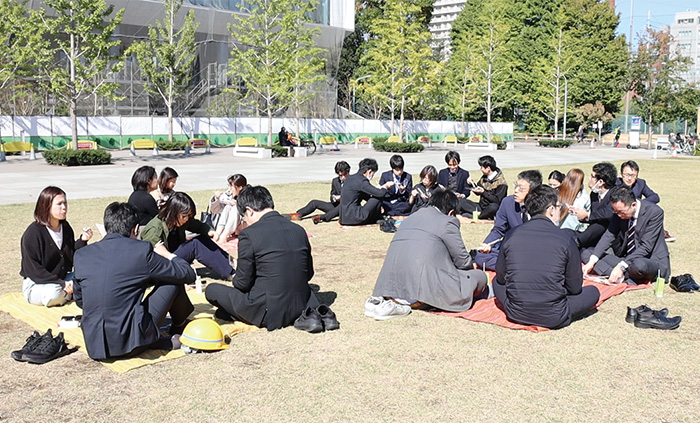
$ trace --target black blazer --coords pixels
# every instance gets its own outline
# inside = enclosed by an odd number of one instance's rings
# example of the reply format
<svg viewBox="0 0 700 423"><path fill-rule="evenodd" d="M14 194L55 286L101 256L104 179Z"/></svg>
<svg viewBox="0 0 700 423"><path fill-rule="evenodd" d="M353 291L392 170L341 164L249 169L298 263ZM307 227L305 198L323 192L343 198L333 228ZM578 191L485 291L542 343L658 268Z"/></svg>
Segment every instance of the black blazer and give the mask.
<svg viewBox="0 0 700 423"><path fill-rule="evenodd" d="M456 173L457 181L457 188L456 193L461 193L467 198L471 192L470 187L467 181L470 175L468 171L461 168L458 168ZM441 185L446 189L450 188L449 187L449 177L450 171L448 167L439 171L437 183Z"/></svg>
<svg viewBox="0 0 700 423"><path fill-rule="evenodd" d="M387 193L384 199L386 201L398 200L406 202L409 198L412 190L413 185L412 180L412 176L407 172L403 172L399 179L406 187L403 193L397 192L396 188L394 187L387 189ZM379 184L382 185L387 182L394 180L393 170L388 170L390 171L383 172L380 178Z"/></svg>
<svg viewBox="0 0 700 423"><path fill-rule="evenodd" d="M591 192L590 196L591 202L591 209L586 223L598 223L607 226L614 214L610 201L610 193L608 191L603 199L599 199L599 194Z"/></svg>
<svg viewBox="0 0 700 423"><path fill-rule="evenodd" d="M371 197L382 199L386 194L387 190L385 189L374 187L364 175L358 172L348 177L343 185L340 206L340 223L343 225L358 225L365 224L373 211L363 206L361 202L369 200Z"/></svg>
<svg viewBox="0 0 700 423"><path fill-rule="evenodd" d="M341 196L342 189L343 183L338 176L332 180L330 195L330 201L333 206L337 206L341 203L340 202L339 200L334 200L334 196Z"/></svg>
<svg viewBox="0 0 700 423"><path fill-rule="evenodd" d="M497 275L495 282L506 286L507 304L503 305L508 318L519 323L554 328L565 326L571 322L566 296L581 293L583 280L580 255L573 237L566 231L560 229L545 216L539 215L510 231L501 245L496 266Z"/></svg>
<svg viewBox="0 0 700 423"><path fill-rule="evenodd" d="M245 294L241 296L231 296L234 310L247 321L257 326L273 330L291 325L300 315L309 300L311 292L308 282L314 275L311 247L305 230L300 226L287 220L274 210L262 216L260 220L240 232L238 248L239 253L238 264L233 281L234 287Z"/></svg>
<svg viewBox="0 0 700 423"><path fill-rule="evenodd" d="M196 275L191 266L183 259L176 257L169 260L153 252L152 245L147 242L129 238L116 234L107 234L104 239L79 250L75 253L75 263L74 298L83 311L81 326L89 356L94 359L103 359L127 354L139 347L151 344L159 338L159 329L142 303L146 289L158 282L162 284L182 284L194 282Z"/></svg>
<svg viewBox="0 0 700 423"><path fill-rule="evenodd" d="M652 190L646 183L645 179L640 179L638 178L631 188L637 199L644 199L650 202L654 203L658 203L660 199L659 195ZM619 186L624 185L622 178L618 177L616 181L616 185Z"/></svg>
<svg viewBox="0 0 700 423"><path fill-rule="evenodd" d="M137 191L133 191L128 200L128 202L137 208L139 215L139 224L143 227L147 225L151 219L157 216L159 211L156 201L148 192L139 190Z"/></svg>
<svg viewBox="0 0 700 423"><path fill-rule="evenodd" d="M635 227L636 239L636 250L628 256L626 255L627 237L627 231L630 221L622 219L616 215L613 216L607 229L593 250L593 254L600 258L604 255L608 248L612 248L616 256L623 258L628 263L637 258L647 258L659 263L662 277L666 279L670 276L670 261L668 248L665 241L663 224L664 212L657 204L641 199L638 219Z"/></svg>

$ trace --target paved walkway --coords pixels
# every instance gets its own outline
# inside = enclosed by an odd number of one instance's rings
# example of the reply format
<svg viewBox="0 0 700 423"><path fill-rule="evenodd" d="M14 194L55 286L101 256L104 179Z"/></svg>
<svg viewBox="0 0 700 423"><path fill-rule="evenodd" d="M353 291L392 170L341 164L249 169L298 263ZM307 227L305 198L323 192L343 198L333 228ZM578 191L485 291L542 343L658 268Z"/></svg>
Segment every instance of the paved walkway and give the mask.
<svg viewBox="0 0 700 423"><path fill-rule="evenodd" d="M179 153L162 152L159 156L152 156L148 151L139 151L138 157L131 157L128 150L112 152L113 161L112 165L77 167L62 167L48 165L39 154L38 160L29 160L29 156L8 156L6 162L0 162L0 204L33 203L41 190L48 185L56 185L65 190L71 199L117 196L129 197L131 191L130 178L136 168L143 165L152 165L158 171L167 165L175 169L180 174L176 188L183 191L215 190L225 188L227 176L234 173L244 174L250 183L263 185L300 182L327 181L334 177L333 168L336 161L343 160L349 162L354 173L357 169L357 164L363 157L373 157L379 162L380 172L388 169L388 161L391 153L378 152L365 146L355 149L353 145L341 145L340 151L318 150L314 155L304 158L277 158L270 160L232 157L232 148L213 148L210 155L197 150L189 156ZM644 150L614 149L608 146L591 149L583 145L577 145L564 149L542 148L531 144L517 143L514 150L491 152L500 168L529 167L537 168L542 166L559 165L563 171L569 168L568 164L577 163L652 158L653 151ZM444 167L444 156L448 149L441 146L428 148L419 154L404 154L407 171L416 175L425 165L432 164L439 169ZM466 150L459 146L463 167L469 170L477 169L477 158L487 153L483 151ZM659 152L659 159L669 158L666 152Z"/></svg>

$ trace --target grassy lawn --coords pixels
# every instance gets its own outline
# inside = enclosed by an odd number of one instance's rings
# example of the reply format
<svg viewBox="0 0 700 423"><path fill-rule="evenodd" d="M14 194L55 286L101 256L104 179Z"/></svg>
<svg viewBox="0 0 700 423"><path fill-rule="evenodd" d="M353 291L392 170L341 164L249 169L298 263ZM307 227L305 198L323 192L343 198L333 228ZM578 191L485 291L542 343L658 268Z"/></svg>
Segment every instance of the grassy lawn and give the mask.
<svg viewBox="0 0 700 423"><path fill-rule="evenodd" d="M630 292L610 299L592 315L564 329L537 334L419 312L382 323L363 316L363 303L372 291L391 237L374 227L341 229L337 222L315 225L308 219L300 222L311 235L316 275L312 281L337 314L342 329L314 336L291 328L272 332L260 331L234 336L230 350L209 354L197 354L117 375L80 352L41 366L14 362L8 354L21 347L32 328L0 312L0 372L6 376L0 387L0 421L123 422L176 422L427 421L579 422L583 421L648 422L700 422L700 409L695 402L700 388L698 356L700 348L700 294L678 294L667 287L664 298L654 298L653 289ZM640 160L641 175L660 196L666 213L665 228L679 240L669 245L673 274L694 273L699 277L700 233L695 215L700 208L700 199L695 185L700 179L700 167L696 160ZM32 219L33 204L1 206L0 294L21 290L19 238ZM624 321L626 307L642 304L656 308L669 307L671 316L683 315L682 327L670 332L637 329ZM293 212L312 198L327 199L330 182L270 186L278 211ZM70 201L68 220L76 230L100 221L105 205L119 198ZM490 229L490 225L462 225L462 234L468 249L479 245ZM201 208L211 192L190 193ZM519 169L505 169L506 180L512 184ZM588 175L593 163L576 165ZM540 168L545 177L553 168Z"/></svg>

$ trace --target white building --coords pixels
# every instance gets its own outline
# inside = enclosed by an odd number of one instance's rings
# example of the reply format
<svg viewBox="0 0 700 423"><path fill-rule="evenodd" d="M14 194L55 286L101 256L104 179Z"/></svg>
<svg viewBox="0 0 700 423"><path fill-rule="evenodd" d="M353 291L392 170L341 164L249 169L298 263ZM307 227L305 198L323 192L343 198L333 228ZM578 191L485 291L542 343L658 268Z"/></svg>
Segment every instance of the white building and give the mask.
<svg viewBox="0 0 700 423"><path fill-rule="evenodd" d="M684 57L690 58L692 63L688 71L681 76L690 83L700 83L700 11L690 11L676 13L674 21L670 26L670 33L671 37L670 47L670 51Z"/></svg>
<svg viewBox="0 0 700 423"><path fill-rule="evenodd" d="M436 0L433 5L433 11L432 18L429 25L429 29L433 38L432 47L442 52L445 56L449 56L450 52L450 35L453 23L459 15L467 2L466 0Z"/></svg>
<svg viewBox="0 0 700 423"><path fill-rule="evenodd" d="M178 16L178 21L182 22L185 15L190 9L195 11L196 20L200 23L195 40L199 44L194 66L190 94L182 102L180 114L205 115L209 105L224 88L233 86L234 79L227 75L230 50L238 47L227 26L234 21L233 15L241 15L239 5L248 5L247 0L185 0ZM314 117L334 117L337 100L337 85L336 74L344 38L355 29L355 0L318 0L318 5L311 17L314 26L320 29L320 34L316 38L317 45L325 50L327 63L326 68L328 82L324 87L314 87L317 96L312 102L310 114ZM162 105L154 104L158 99L148 95L143 88L141 75L137 64L128 58L126 65L118 75L108 75L120 84L119 94L125 99L117 101L104 101L100 107L102 115L129 115L160 114L164 112ZM133 41L147 37L148 26L164 19L163 0L106 0L107 4L114 5L115 10L124 9L123 19L114 35L122 40L121 54ZM29 7L36 8L45 7L41 0L30 0ZM236 110L239 115L252 114L251 110Z"/></svg>

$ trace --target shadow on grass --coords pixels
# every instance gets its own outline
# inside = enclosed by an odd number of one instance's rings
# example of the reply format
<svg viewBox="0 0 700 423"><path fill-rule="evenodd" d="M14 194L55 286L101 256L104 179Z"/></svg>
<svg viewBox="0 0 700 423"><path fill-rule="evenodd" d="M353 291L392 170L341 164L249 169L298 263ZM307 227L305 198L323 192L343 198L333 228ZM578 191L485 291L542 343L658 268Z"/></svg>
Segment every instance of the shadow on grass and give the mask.
<svg viewBox="0 0 700 423"><path fill-rule="evenodd" d="M333 291L329 291L323 292L320 291L320 286L315 284L309 284L313 292L316 296L320 303L330 306L334 303L337 297L337 293Z"/></svg>

